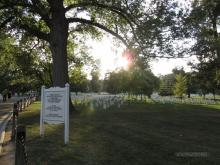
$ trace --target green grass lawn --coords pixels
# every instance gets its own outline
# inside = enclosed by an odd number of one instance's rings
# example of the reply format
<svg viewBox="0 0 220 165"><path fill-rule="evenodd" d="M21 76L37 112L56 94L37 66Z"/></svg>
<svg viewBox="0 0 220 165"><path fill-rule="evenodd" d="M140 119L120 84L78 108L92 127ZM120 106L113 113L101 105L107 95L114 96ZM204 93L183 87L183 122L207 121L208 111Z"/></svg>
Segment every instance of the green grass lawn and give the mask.
<svg viewBox="0 0 220 165"><path fill-rule="evenodd" d="M123 106L120 110L116 108L100 111L90 110L84 109L79 112L71 113L70 120L70 144L64 145L63 137L64 133L63 126L59 125L46 125L45 138L40 138L39 133L39 122L40 118L39 113L40 105L37 101L29 107L27 111L23 112L20 116L19 123L26 124L27 128L27 147L29 159L33 165L125 165L211 165L220 165L220 106L215 105L211 106L188 105L174 104L136 104ZM187 156L177 156L178 153L192 153L207 154L202 156L198 155L193 157Z"/></svg>

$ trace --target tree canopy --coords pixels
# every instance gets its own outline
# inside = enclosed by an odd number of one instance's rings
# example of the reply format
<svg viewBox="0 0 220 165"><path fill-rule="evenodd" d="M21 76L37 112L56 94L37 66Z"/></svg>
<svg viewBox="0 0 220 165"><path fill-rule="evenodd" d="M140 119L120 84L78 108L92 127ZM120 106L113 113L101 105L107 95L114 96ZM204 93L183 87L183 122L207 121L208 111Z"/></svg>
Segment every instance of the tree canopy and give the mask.
<svg viewBox="0 0 220 165"><path fill-rule="evenodd" d="M104 81L104 88L107 92L115 94L120 93L125 93L139 95L146 95L151 98L151 94L159 87L159 79L148 69L142 69L138 66L134 66L136 67L133 67L128 70L121 70L113 72L107 74L107 76Z"/></svg>
<svg viewBox="0 0 220 165"><path fill-rule="evenodd" d="M108 1L100 0L0 0L0 24L1 32L0 36L1 68L0 75L3 80L1 84L6 84L9 80L12 84L16 82L28 82L36 87L43 83L46 85L63 86L67 82L74 84L79 83L79 79L85 80L85 76L82 71L82 65L86 64L92 59L86 52L87 46L82 41L88 36L94 38L101 38L103 34L107 33L111 35L118 41L126 46L126 52L132 52L136 67L126 75L127 71L122 71L110 73L108 77L109 85L108 89L114 92L128 91L135 93L141 93L144 91L149 91L153 87L145 85L153 82L154 77L150 71L146 69L151 58L161 57L170 58L196 54L199 60L199 64L194 66L197 79L202 81L199 88L204 89L204 93L209 92L205 88L216 90L219 86L220 60L220 42L218 29L220 14L220 2L217 0L186 0L185 5L179 1L175 0L153 0L149 1L143 0L112 0ZM162 77L161 94L166 87L166 94L173 94L172 90L175 80L175 73ZM97 73L94 72L90 87L92 83L99 84ZM118 75L126 79L130 78L131 81L121 83ZM193 76L189 74L187 80L188 87ZM128 83L140 84L135 88L127 89L134 86ZM124 85L117 86L113 83L117 81ZM33 80L33 76L38 77L40 80ZM208 77L213 81L207 81L204 76ZM185 42L191 46L184 48ZM75 49L80 46L80 51ZM23 75L22 79L17 75ZM82 88L74 86L78 89Z"/></svg>
<svg viewBox="0 0 220 165"><path fill-rule="evenodd" d="M1 0L0 5L0 14L1 22L0 26L5 28L9 33L19 34L18 39L22 35L26 34L37 37L39 39L47 42L52 55L53 85L62 86L68 81L67 41L70 33L76 41L78 34L91 34L96 36L100 35L104 31L112 35L119 40L125 45L130 48L134 48L137 55L145 60L150 57L163 56L174 56L170 52L173 40L167 35L166 31L170 29L173 22L173 18L178 14L175 11L176 2L164 0L160 1L130 0L113 0L109 1L97 0L28 0ZM163 50L164 54L158 54L158 50Z"/></svg>

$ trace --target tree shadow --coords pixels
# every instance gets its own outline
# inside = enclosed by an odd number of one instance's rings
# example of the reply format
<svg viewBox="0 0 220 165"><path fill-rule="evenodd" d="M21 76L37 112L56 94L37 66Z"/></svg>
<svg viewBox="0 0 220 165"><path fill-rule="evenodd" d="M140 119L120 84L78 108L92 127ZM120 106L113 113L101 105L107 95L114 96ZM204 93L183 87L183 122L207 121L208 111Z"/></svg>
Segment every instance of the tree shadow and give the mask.
<svg viewBox="0 0 220 165"><path fill-rule="evenodd" d="M209 164L220 163L216 156L220 152L218 140L220 138L219 129L220 124L219 119L220 112L218 108L199 105L173 104L150 104L138 105L126 105L121 107L121 109L104 111L93 111L92 113L86 108L76 113L70 114L70 143L66 146L63 141L64 129L63 125L46 125L45 138L39 137L39 113L36 113L24 115L22 121L27 124L27 147L33 164L42 164L43 161L49 164L76 164L80 165L89 164L106 164L131 165L135 164L143 165L147 162L150 164L164 164L165 161L171 164L177 164L184 165L188 163L193 164ZM174 154L179 152L207 152L212 156L204 157L178 157Z"/></svg>

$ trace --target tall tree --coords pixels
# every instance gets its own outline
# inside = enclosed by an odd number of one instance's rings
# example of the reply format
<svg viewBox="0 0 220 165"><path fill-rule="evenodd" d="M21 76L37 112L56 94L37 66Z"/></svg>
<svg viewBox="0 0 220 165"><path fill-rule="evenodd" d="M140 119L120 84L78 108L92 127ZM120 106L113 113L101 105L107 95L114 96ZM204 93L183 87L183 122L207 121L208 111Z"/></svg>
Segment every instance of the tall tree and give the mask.
<svg viewBox="0 0 220 165"><path fill-rule="evenodd" d="M191 34L191 37L195 37L196 41L196 43L193 49L200 57L200 59L204 59L204 58L220 60L220 46L218 29L220 12L220 2L217 0L202 0L200 1L194 0L192 4L192 10L189 17L186 18L186 24L189 30L188 32Z"/></svg>
<svg viewBox="0 0 220 165"><path fill-rule="evenodd" d="M190 48L189 52L192 54L197 55L198 59L200 63L196 66L197 69L202 68L201 73L204 68L200 66L209 63L208 66L212 65L213 67L212 66L214 72L212 73L217 73L220 69L220 41L218 27L220 24L220 9L220 1L218 0L193 0L191 4L191 8L188 7L188 15L184 17L182 25L183 25L181 29L180 27L178 28L183 30L180 36L184 38L187 38L192 41L193 39L194 43Z"/></svg>
<svg viewBox="0 0 220 165"><path fill-rule="evenodd" d="M150 70L144 69L139 68L141 67L135 67L130 70L131 77L129 85L130 85L130 88L133 94L146 94L150 99L152 92L156 89L159 84L158 78L155 76L153 74Z"/></svg>
<svg viewBox="0 0 220 165"><path fill-rule="evenodd" d="M194 72L186 72L184 75L186 76L187 82L187 94L188 98L190 98L192 93L196 94L197 92L198 94L199 88L199 82L197 76L197 72L193 71Z"/></svg>
<svg viewBox="0 0 220 165"><path fill-rule="evenodd" d="M164 40L168 41L169 37L164 32L170 24L169 23L172 19L172 15L167 14L169 9L173 14L172 3L166 0L160 1L152 1L148 3L144 0L113 0L109 1L97 0L15 0L1 0L0 5L0 16L1 20L0 27L6 27L9 31L18 32L27 33L49 43L49 47L52 54L53 64L53 86L63 86L68 80L67 44L67 40L70 32L76 33L78 32L98 34L97 28L109 33L118 39L128 47L134 47L141 53L147 57L152 56L152 51L150 49L155 42L157 47L166 48L165 43L169 44Z"/></svg>
<svg viewBox="0 0 220 165"><path fill-rule="evenodd" d="M128 70L120 70L116 72L113 72L109 73L104 82L105 82L105 85L107 92L116 94L117 93L126 93L126 92L130 94L144 94L150 97L153 92L159 85L159 79L155 76L153 74L150 70L140 68L139 66L135 66L137 67L133 67Z"/></svg>
<svg viewBox="0 0 220 165"><path fill-rule="evenodd" d="M0 46L0 55L1 53L0 62L0 75L1 79L0 82L1 86L0 88L7 88L10 90L18 92L21 90L24 92L28 90L32 87L32 89L36 89L36 87L39 87L41 83L47 84L43 77L46 77L48 72L46 70L43 64L45 64L38 57L36 53L37 49L32 50L26 49L26 47L24 43L17 45L15 40L12 36L4 34L4 32L0 32L0 39L1 37ZM17 89L20 88L19 90Z"/></svg>
<svg viewBox="0 0 220 165"><path fill-rule="evenodd" d="M160 80L161 80L160 83L159 94L162 96L168 96L173 95L173 90L175 83L176 79L175 81L175 74L170 74L162 76Z"/></svg>
<svg viewBox="0 0 220 165"><path fill-rule="evenodd" d="M13 40L10 36L5 34L1 31L0 32L0 55L1 53L0 60L0 92L1 92L6 88L8 88L9 84L9 83L12 78L11 74L13 70L14 67L15 69L15 65L12 59L11 55L13 52ZM8 54L8 58L7 56Z"/></svg>
<svg viewBox="0 0 220 165"><path fill-rule="evenodd" d="M218 83L219 79L217 78L216 77L216 66L215 64L213 65L210 61L205 63L204 62L202 63L197 64L196 68L197 70L196 74L197 84L199 85L201 92L201 93L205 99L205 95L208 93L212 93L214 96L214 100L215 98L215 94L219 87Z"/></svg>
<svg viewBox="0 0 220 165"><path fill-rule="evenodd" d="M100 92L101 88L101 83L99 79L100 73L98 69L93 69L91 72L92 80L91 78L90 85L90 90L93 92Z"/></svg>
<svg viewBox="0 0 220 165"><path fill-rule="evenodd" d="M187 80L186 76L185 76L181 74L177 74L175 78L176 78L176 82L174 86L174 93L176 96L181 98L182 99L184 94L186 93L187 87Z"/></svg>
<svg viewBox="0 0 220 165"><path fill-rule="evenodd" d="M71 88L75 93L76 91L76 95L79 92L87 92L88 90L88 86L89 84L87 79L87 75L83 72L81 67L75 67L75 68L71 70L70 75L70 82Z"/></svg>

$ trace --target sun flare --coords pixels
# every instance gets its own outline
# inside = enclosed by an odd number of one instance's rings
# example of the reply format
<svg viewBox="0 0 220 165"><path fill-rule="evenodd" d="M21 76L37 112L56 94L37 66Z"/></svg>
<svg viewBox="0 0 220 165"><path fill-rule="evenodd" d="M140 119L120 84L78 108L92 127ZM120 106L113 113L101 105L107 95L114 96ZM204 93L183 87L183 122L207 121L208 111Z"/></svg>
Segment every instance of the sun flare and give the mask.
<svg viewBox="0 0 220 165"><path fill-rule="evenodd" d="M124 57L120 57L118 60L117 67L119 68L128 69L129 63L128 59Z"/></svg>
<svg viewBox="0 0 220 165"><path fill-rule="evenodd" d="M114 40L110 37L104 37L101 42L92 40L92 39L88 41L88 45L91 45L92 47L90 54L96 59L100 61L100 68L101 78L102 80L105 76L105 74L119 69L125 69L125 70L129 69L129 68L133 62L133 56L132 51L128 50L123 44L119 44L117 45L113 44Z"/></svg>

